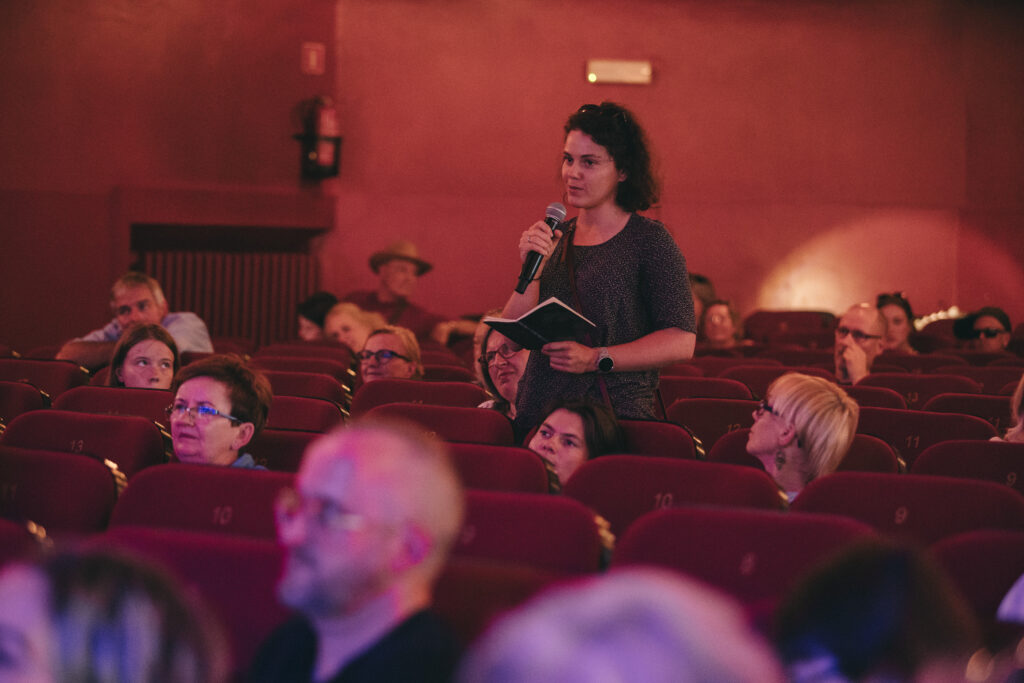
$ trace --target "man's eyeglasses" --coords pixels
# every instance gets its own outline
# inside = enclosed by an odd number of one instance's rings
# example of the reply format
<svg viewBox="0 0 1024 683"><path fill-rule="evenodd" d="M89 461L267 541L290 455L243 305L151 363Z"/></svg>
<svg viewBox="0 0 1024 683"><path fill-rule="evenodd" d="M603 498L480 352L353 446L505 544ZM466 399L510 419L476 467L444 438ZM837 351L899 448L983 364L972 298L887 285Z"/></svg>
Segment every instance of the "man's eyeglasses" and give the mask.
<svg viewBox="0 0 1024 683"><path fill-rule="evenodd" d="M860 343L870 339L880 339L882 335L871 335L859 330L853 329L844 326L840 326L835 329L835 335L837 339L843 339L848 335L852 337L855 342Z"/></svg>
<svg viewBox="0 0 1024 683"><path fill-rule="evenodd" d="M165 408L165 412L170 419L183 419L185 415L188 415L194 423L207 423L215 417L222 417L238 425L246 421L218 410L208 405L202 404L190 409L185 403L176 403Z"/></svg>
<svg viewBox="0 0 1024 683"><path fill-rule="evenodd" d="M299 517L304 515L322 529L330 531L358 531L366 528L367 520L363 515L342 510L332 501L319 498L305 497L293 488L286 488L281 490L275 501L275 517L279 526L292 525Z"/></svg>
<svg viewBox="0 0 1024 683"><path fill-rule="evenodd" d="M492 365L495 363L498 356L506 360L510 359L513 356L521 349L507 344L503 344L495 350L484 353L478 359L479 362L488 366Z"/></svg>
<svg viewBox="0 0 1024 683"><path fill-rule="evenodd" d="M378 362L382 364L390 362L393 358L398 358L406 361L410 361L408 357L397 352L387 349L382 349L374 352L367 350L360 351L357 355L361 362L366 363L372 358L376 358Z"/></svg>
<svg viewBox="0 0 1024 683"><path fill-rule="evenodd" d="M994 338L1007 331L999 328L982 328L980 329L974 329L974 338L983 337L990 339Z"/></svg>

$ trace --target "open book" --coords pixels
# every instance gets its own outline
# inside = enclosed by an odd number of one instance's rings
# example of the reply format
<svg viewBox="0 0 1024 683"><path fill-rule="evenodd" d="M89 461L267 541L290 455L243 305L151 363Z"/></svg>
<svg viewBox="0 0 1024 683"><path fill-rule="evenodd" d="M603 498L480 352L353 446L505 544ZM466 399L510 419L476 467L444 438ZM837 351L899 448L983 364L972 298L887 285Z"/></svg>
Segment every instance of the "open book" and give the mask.
<svg viewBox="0 0 1024 683"><path fill-rule="evenodd" d="M509 319L494 317L484 317L483 322L524 348L533 350L541 348L546 343L557 341L573 341L582 342L587 334L596 330L596 325L557 298L551 297L516 319Z"/></svg>

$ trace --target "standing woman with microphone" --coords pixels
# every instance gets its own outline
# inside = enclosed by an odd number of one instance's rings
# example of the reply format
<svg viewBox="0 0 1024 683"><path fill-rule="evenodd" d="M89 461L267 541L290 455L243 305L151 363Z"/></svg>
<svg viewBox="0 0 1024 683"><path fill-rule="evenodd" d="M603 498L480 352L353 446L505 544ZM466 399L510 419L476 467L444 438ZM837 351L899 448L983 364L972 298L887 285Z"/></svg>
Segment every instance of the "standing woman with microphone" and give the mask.
<svg viewBox="0 0 1024 683"><path fill-rule="evenodd" d="M619 418L653 418L659 367L689 359L694 351L696 326L685 260L669 232L661 223L636 214L651 207L658 199L657 183L653 175L646 135L631 112L616 103L605 102L600 105L584 105L566 121L561 173L566 203L578 210L578 215L553 230L541 220L524 231L519 242L520 258L525 262L533 251L544 257L536 274L523 293L514 292L504 308L503 317L517 318L548 297L556 297L598 325L590 339L549 343L531 356L520 384L517 400L516 430L522 435L535 426L552 400L589 396L609 403Z"/></svg>

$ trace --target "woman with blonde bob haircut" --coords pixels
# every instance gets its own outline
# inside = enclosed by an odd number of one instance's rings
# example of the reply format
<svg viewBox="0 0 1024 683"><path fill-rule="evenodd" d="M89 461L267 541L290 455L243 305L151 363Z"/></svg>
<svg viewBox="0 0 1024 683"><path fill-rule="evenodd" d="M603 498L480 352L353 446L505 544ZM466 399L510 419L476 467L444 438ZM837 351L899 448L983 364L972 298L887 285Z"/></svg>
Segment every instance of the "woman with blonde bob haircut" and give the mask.
<svg viewBox="0 0 1024 683"><path fill-rule="evenodd" d="M747 452L757 458L791 501L807 483L818 477L835 471L850 447L855 433L859 416L859 407L839 385L822 378L796 373L788 373L779 377L769 386L765 398L753 413L754 419L747 445Z"/></svg>
<svg viewBox="0 0 1024 683"><path fill-rule="evenodd" d="M362 381L366 382L384 378L423 380L424 371L419 344L413 332L406 327L388 325L371 332L360 351L356 355L360 359Z"/></svg>
<svg viewBox="0 0 1024 683"><path fill-rule="evenodd" d="M365 311L352 302L341 302L334 305L324 316L323 331L324 337L341 343L349 347L354 353L360 351L373 330L381 328L387 325L385 318L378 313Z"/></svg>

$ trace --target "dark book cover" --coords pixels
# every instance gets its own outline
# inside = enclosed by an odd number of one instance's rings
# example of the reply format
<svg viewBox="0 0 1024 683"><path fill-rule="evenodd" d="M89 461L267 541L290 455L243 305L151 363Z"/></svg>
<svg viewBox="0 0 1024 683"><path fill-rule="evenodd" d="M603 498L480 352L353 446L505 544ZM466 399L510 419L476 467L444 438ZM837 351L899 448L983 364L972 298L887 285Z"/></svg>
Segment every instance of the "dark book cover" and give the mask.
<svg viewBox="0 0 1024 683"><path fill-rule="evenodd" d="M551 297L516 319L509 319L494 317L484 317L483 322L516 343L527 349L535 350L550 342L561 341L576 341L582 343L587 334L593 332L597 329L596 325L557 298Z"/></svg>

